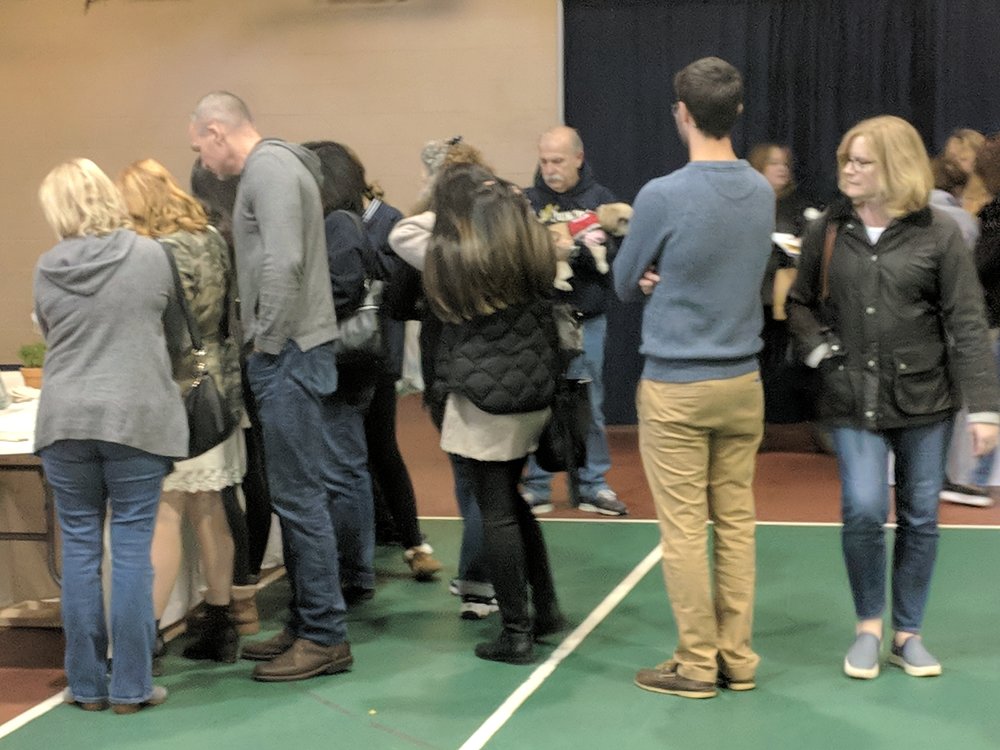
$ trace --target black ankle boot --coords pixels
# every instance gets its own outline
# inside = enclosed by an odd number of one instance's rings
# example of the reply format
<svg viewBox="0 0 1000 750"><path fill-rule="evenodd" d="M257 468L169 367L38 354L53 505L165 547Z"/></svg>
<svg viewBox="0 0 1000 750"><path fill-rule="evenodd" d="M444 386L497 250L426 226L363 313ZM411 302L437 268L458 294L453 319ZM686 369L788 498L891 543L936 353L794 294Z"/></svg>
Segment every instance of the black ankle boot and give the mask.
<svg viewBox="0 0 1000 750"><path fill-rule="evenodd" d="M159 619L155 623L156 633L154 645L154 649L152 655L152 676L157 677L163 675L162 658L166 648L164 639L159 629Z"/></svg>
<svg viewBox="0 0 1000 750"><path fill-rule="evenodd" d="M533 625L533 634L536 639L541 639L547 636L556 634L568 628L569 624L567 620L557 608L542 615L536 615Z"/></svg>
<svg viewBox="0 0 1000 750"><path fill-rule="evenodd" d="M235 663L238 653L238 635L236 629L229 616L229 605L205 605L205 613L196 640L188 645L182 652L185 658L196 660L210 660L227 663Z"/></svg>
<svg viewBox="0 0 1000 750"><path fill-rule="evenodd" d="M477 657L488 660L504 662L514 664L528 664L534 660L532 634L514 632L504 629L495 641L479 643L475 648L475 653Z"/></svg>

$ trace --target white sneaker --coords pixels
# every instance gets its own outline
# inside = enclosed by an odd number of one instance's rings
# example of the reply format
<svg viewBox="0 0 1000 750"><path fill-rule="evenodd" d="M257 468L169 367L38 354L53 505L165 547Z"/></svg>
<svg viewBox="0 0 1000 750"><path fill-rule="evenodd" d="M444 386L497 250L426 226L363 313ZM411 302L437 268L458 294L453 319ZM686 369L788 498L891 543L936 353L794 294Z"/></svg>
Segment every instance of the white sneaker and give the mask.
<svg viewBox="0 0 1000 750"><path fill-rule="evenodd" d="M993 501L989 494L986 490L979 487L949 482L945 482L940 493L940 500L955 503L979 507L989 507L993 505Z"/></svg>
<svg viewBox="0 0 1000 750"><path fill-rule="evenodd" d="M538 497L529 491L521 492L522 498L530 507L533 514L538 515L548 513L554 510L554 506L550 499Z"/></svg>
<svg viewBox="0 0 1000 750"><path fill-rule="evenodd" d="M471 595L463 595L460 610L460 618L467 620L478 620L486 618L490 614L498 611L498 607L495 597L490 598Z"/></svg>

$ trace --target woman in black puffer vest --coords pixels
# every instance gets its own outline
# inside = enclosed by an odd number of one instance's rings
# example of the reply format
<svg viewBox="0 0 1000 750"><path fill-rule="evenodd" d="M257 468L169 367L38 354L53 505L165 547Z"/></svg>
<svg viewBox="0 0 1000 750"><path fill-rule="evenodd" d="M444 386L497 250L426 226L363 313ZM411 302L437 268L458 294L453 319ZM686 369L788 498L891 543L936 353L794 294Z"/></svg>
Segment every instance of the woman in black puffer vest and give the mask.
<svg viewBox="0 0 1000 750"><path fill-rule="evenodd" d="M479 658L515 663L533 661L533 639L562 629L566 624L557 604L544 541L539 524L519 494L518 483L528 454L534 451L549 414L558 367L550 294L555 273L555 257L549 236L533 216L525 197L514 187L485 173L469 190L467 167L457 166L442 173L434 189L438 211L425 262L424 283L431 309L442 322L429 397L443 406L441 448L465 459L472 467L475 497L483 516L485 546L503 627L498 639L476 646Z"/></svg>

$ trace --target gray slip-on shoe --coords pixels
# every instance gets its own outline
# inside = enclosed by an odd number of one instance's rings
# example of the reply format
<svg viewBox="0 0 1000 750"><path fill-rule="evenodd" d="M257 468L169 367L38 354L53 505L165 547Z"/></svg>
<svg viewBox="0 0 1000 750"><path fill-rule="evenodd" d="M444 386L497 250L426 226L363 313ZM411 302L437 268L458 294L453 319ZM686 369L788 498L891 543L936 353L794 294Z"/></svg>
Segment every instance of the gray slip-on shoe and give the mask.
<svg viewBox="0 0 1000 750"><path fill-rule="evenodd" d="M880 668L879 662L880 646L880 639L872 633L860 633L845 656L843 669L847 676L858 679L873 679L878 676Z"/></svg>
<svg viewBox="0 0 1000 750"><path fill-rule="evenodd" d="M901 647L893 644L889 658L890 663L900 667L910 676L918 677L939 676L942 670L940 662L926 649L920 637L909 637Z"/></svg>

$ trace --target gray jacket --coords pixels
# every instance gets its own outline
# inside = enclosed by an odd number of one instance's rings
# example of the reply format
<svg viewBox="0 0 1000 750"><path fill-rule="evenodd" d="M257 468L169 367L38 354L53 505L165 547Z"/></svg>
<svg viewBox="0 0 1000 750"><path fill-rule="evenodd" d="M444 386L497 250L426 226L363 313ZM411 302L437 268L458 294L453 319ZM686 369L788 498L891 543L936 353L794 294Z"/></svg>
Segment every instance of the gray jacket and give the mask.
<svg viewBox="0 0 1000 750"><path fill-rule="evenodd" d="M73 237L60 242L38 260L34 278L35 311L47 343L43 385L37 417L34 448L36 452L57 441L66 439L107 441L170 457L183 457L187 454L188 428L178 386L172 379L170 351L177 352L188 342L183 319L175 299L172 276L162 247L151 239L140 237L130 230L120 229L107 236Z"/></svg>
<svg viewBox="0 0 1000 750"><path fill-rule="evenodd" d="M304 148L275 139L263 139L251 151L244 166L234 208L233 227L244 339L260 351L277 355L290 338L304 351L338 337L327 258L322 207L319 193L320 163L317 156Z"/></svg>

